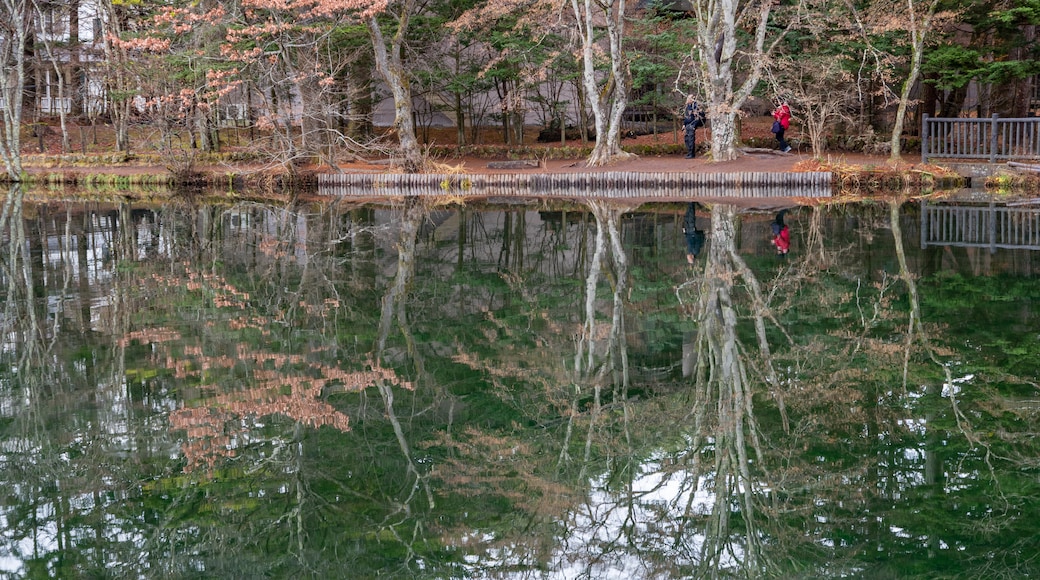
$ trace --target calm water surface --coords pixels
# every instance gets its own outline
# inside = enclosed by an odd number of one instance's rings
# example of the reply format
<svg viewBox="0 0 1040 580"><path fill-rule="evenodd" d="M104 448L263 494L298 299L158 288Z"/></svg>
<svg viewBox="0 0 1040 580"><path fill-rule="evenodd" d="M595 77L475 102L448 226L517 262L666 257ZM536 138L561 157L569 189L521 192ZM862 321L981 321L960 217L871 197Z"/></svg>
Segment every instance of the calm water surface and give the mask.
<svg viewBox="0 0 1040 580"><path fill-rule="evenodd" d="M772 213L719 205L700 209L698 224L708 240L692 266L686 262L682 203L619 207L604 202L443 206L413 201L369 205L330 201L325 205L32 203L8 205L2 226L3 338L0 365L0 578L1040 578L1040 446L1035 437L1040 406L1040 254L1027 236L1002 242L992 236L1034 228L1040 209L970 205L872 202L789 208L792 253L779 259L769 243Z"/></svg>

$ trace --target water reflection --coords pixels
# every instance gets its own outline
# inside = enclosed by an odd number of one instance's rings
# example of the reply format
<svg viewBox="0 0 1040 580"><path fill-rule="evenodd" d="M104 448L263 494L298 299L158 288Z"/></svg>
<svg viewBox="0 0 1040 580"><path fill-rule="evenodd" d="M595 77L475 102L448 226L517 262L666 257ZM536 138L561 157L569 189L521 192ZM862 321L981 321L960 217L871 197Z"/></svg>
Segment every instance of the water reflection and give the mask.
<svg viewBox="0 0 1040 580"><path fill-rule="evenodd" d="M0 570L9 576L340 577L346 569L360 577L893 577L1036 576L1037 450L1035 439L1040 361L1034 251L921 245L921 206L913 202L792 208L792 253L782 261L768 243L771 214L717 203L700 216L709 238L695 264L686 263L682 204L619 205L607 202L451 207L423 201L318 206L22 204L13 190L3 213L4 347L0 354ZM683 376L684 346L692 372Z"/></svg>
<svg viewBox="0 0 1040 580"><path fill-rule="evenodd" d="M399 226L397 270L394 280L383 297L376 349L374 359L381 368L391 326L395 322L405 341L406 352L414 364L416 376L427 382L423 362L423 355L419 351L409 325L406 307L407 293L414 275L416 243L421 223L426 214L426 208L414 197L406 197L404 206L394 220ZM395 410L394 403L394 385L387 381L375 381L382 399L388 420L392 426L398 444L407 466L409 480L417 483L412 492L402 503L403 509L409 509L419 484L424 491L430 510L435 507L434 496L424 469L413 459L414 453Z"/></svg>
<svg viewBox="0 0 1040 580"><path fill-rule="evenodd" d="M612 386L611 399L617 404L626 420L628 416L627 394L630 383L627 346L625 339L625 302L628 290L628 259L621 241L620 228L622 216L633 208L614 203L589 201L589 210L597 222L591 257L584 287L584 309L581 329L577 339L577 350L574 360L574 398L565 438L560 455L560 463L569 460L569 441L579 414L580 393L592 391L592 399L587 421L587 434L579 479L584 479L591 456L594 438L603 409L603 387ZM611 299L604 315L609 319L609 324L600 324L599 290L600 278L606 276Z"/></svg>
<svg viewBox="0 0 1040 580"><path fill-rule="evenodd" d="M987 248L992 253L1000 248L1040 250L1040 210L1034 204L1005 206L992 203L985 205L950 204L921 202L921 248L933 245Z"/></svg>
<svg viewBox="0 0 1040 580"><path fill-rule="evenodd" d="M680 527L676 541L684 545L684 552L694 554L699 577L729 576L735 566L743 575L756 576L768 569L763 549L759 518L773 483L764 452L753 401L760 385L773 395L782 418L784 430L789 432L789 425L766 331L766 321L775 322L758 278L737 251L737 235L740 210L733 205L716 205L712 211L710 248L695 296L696 304L692 311L698 330L695 341L696 365L690 397L692 426L688 462L690 489L707 493L714 497L712 505L696 505L696 493L690 493L684 518L688 522L703 521L703 526ZM757 343L751 349L739 335L738 312L742 310L749 312ZM739 541L735 540L732 526L738 520L742 528ZM777 259L786 259L787 253L777 250Z"/></svg>

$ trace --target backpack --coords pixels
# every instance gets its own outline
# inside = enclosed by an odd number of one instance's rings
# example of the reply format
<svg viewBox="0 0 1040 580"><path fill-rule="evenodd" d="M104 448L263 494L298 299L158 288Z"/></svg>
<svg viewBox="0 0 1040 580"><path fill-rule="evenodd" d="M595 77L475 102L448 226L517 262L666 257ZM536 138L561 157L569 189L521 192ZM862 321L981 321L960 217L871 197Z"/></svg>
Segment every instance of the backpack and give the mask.
<svg viewBox="0 0 1040 580"><path fill-rule="evenodd" d="M692 117L684 112L683 123L684 128L689 127L696 129L704 126L706 121L706 115L703 109L697 107L692 110Z"/></svg>
<svg viewBox="0 0 1040 580"><path fill-rule="evenodd" d="M699 128L704 126L706 122L706 114L703 110L699 109L698 110L695 117L693 123L693 128Z"/></svg>

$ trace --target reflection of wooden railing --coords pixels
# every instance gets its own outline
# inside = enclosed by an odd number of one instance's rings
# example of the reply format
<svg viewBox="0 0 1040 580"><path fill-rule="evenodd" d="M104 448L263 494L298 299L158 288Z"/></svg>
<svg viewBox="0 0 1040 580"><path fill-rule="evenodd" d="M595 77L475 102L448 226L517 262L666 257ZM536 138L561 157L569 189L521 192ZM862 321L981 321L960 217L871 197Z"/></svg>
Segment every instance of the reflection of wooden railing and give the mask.
<svg viewBox="0 0 1040 580"><path fill-rule="evenodd" d="M1040 159L1040 118L1010 118L1002 119L995 115L988 119L966 118L931 118L927 114L923 116L921 148L923 164L934 158L983 160L990 163L1018 159Z"/></svg>
<svg viewBox="0 0 1040 580"><path fill-rule="evenodd" d="M921 215L921 247L925 248L931 245L990 248L992 253L999 248L1040 250L1040 208L1008 207L994 205L984 206L937 206L922 202Z"/></svg>
<svg viewBox="0 0 1040 580"><path fill-rule="evenodd" d="M697 198L740 198L744 199L790 197L832 197L831 172L777 173L668 173L601 172L597 173L523 174L324 174L318 176L319 192L326 195L371 197L411 195L422 196L457 196L468 197L510 196L547 198L687 200Z"/></svg>

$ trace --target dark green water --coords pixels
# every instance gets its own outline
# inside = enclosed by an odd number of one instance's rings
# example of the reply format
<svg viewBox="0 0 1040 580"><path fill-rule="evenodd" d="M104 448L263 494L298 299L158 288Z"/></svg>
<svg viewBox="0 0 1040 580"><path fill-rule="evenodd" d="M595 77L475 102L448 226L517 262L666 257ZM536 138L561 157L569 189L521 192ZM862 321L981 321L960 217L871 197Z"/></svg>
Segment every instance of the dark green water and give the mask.
<svg viewBox="0 0 1040 580"><path fill-rule="evenodd" d="M324 206L27 204L3 223L0 378L0 578L1040 578L1040 446L1035 437L1040 409L1040 252L1029 249L974 247L933 241L922 249L920 204L889 208L887 202L794 208L787 216L793 240L790 256L778 259L768 242L772 214L722 206L700 210L708 244L692 266L685 262L681 205L472 205L460 208L330 203Z"/></svg>

